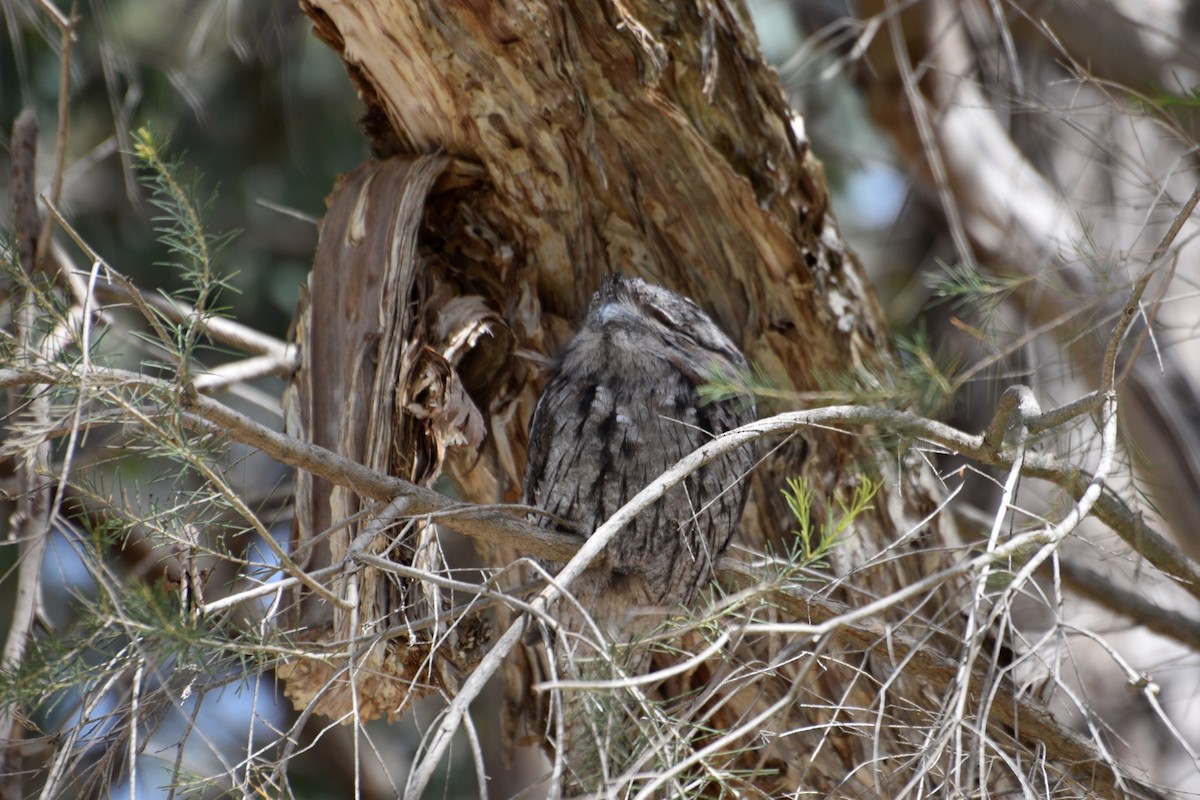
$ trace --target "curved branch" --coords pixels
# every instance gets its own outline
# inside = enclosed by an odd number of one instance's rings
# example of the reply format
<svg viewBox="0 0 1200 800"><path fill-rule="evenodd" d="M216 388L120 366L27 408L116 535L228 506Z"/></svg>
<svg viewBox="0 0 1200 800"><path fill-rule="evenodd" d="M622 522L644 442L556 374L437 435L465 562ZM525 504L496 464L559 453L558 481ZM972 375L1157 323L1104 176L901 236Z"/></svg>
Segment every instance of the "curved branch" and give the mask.
<svg viewBox="0 0 1200 800"><path fill-rule="evenodd" d="M945 446L984 464L1010 468L1015 454L985 439L906 412L856 406L834 406L786 413L753 423L716 438L680 461L637 495L581 544L578 537L549 532L485 507L464 507L432 490L370 470L332 452L275 432L207 397L195 396L187 406L189 423L206 431L219 431L232 439L257 448L281 462L303 469L376 500L403 498L397 514L407 516L439 513L439 522L468 535L506 543L522 552L570 561L530 605L536 611L543 610L602 550L606 543L633 517L698 468L727 453L763 438L786 436L812 426L872 428ZM844 643L869 649L889 658L910 658L921 672L949 687L958 665L953 660L914 644L870 617L879 602L899 602L891 596L858 609L848 609L826 599L774 589L769 597L794 618L808 623L787 625L788 633L816 637L832 635ZM1045 709L1003 687L991 711L1001 724L1014 724L1019 717L1021 734L1039 738L1080 775L1106 775L1108 769L1083 739L1061 726ZM1150 561L1200 598L1200 570L1131 511L1111 490L1101 489L1095 499L1094 512ZM527 618L523 615L514 622L463 685L442 722L446 735L434 735L421 765L436 764L462 714L523 635ZM1047 454L1025 454L1025 474L1052 481L1078 498L1097 491L1096 478ZM173 384L120 370L107 370L93 376L95 383L148 388L166 403L179 397ZM939 582L982 566L1046 533L1038 530L926 580ZM717 578L728 586L760 585L763 577L747 565L725 556L718 564ZM51 370L0 370L0 386L54 382L64 376ZM406 795L419 796L423 770L417 769Z"/></svg>

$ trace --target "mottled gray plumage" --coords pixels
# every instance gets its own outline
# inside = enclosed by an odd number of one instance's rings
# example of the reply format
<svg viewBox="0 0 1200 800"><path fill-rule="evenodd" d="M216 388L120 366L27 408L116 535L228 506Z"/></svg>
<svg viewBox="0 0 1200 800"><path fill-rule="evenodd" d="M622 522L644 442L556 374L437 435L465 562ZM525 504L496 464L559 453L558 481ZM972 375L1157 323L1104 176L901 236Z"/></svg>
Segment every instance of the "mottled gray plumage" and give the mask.
<svg viewBox="0 0 1200 800"><path fill-rule="evenodd" d="M578 532L589 534L667 468L711 438L753 419L753 406L743 398L702 404L698 391L716 366L729 375L747 364L736 346L694 302L662 287L618 275L608 278L593 298L583 326L566 349L537 406L531 425L525 484L525 501L572 522ZM613 621L639 607L687 604L711 574L711 563L725 548L738 525L746 499L752 454L749 447L701 468L629 524L608 547L604 558L574 583L572 590L595 615ZM556 523L541 515L533 520L548 528Z"/></svg>

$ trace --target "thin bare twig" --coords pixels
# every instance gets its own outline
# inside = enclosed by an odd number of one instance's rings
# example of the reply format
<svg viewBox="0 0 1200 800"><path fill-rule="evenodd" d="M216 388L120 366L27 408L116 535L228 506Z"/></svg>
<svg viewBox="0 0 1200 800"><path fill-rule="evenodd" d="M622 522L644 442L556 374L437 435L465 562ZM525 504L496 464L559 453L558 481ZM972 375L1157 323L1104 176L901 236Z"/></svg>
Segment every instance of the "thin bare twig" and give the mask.
<svg viewBox="0 0 1200 800"><path fill-rule="evenodd" d="M13 675L22 664L33 626L41 610L41 580L43 556L50 536L51 496L48 472L50 445L44 438L23 451L16 460L17 500L10 522L11 534L19 544L17 587L11 621L0 657L0 672ZM14 291L12 316L17 349L22 359L40 359L51 345L50 336L37 331L38 316L32 278L35 269L38 217L31 198L36 152L36 120L30 110L21 114L14 125L13 176L14 188L21 195L14 198L18 229L17 236L26 291ZM45 427L49 424L49 402L44 384L34 381L22 392L12 388L10 409L24 408L36 426ZM0 774L10 774L13 766L11 760L18 757L21 732L16 729L20 709L7 705L0 713L0 735L11 744L0 749Z"/></svg>
<svg viewBox="0 0 1200 800"><path fill-rule="evenodd" d="M551 534L501 514L485 522L486 514L463 512L461 517L454 514L454 504L435 492L372 471L322 449L269 430L206 398L198 398L191 408L198 424L217 424L234 439L259 447L282 461L300 466L376 499L390 499L403 495L409 498L408 512L447 511L446 523L469 534L504 538L524 551L559 559L579 538ZM642 506L651 504L675 481L721 454L764 436L782 435L808 425L874 426L933 441L996 464L1012 463L1011 454L983 446L982 436L971 436L935 422L892 410L842 406L786 414L752 424L710 442L660 478L606 524L610 536ZM505 653L519 642L524 629L523 619L509 629L464 685L460 695L466 701L502 661ZM1026 468L1042 475L1071 478L1063 486L1072 491L1076 480L1083 481L1085 474L1042 454L1028 454ZM856 637L871 629L871 621L854 611L828 627L795 628L792 632L813 635L851 631ZM0 370L0 385L35 382L61 377L41 372L17 374L10 370ZM168 391L171 385L134 374L113 372L107 379L151 387L158 391ZM1118 499L1102 493L1097 500L1097 513L1125 508ZM578 573L586 559L603 547L597 544L567 565ZM728 558L720 562L720 574L724 580L739 568ZM813 599L807 600L801 619L817 619ZM1187 561L1182 559L1173 571L1187 576ZM571 572L558 576L557 585L569 586ZM435 749L431 746L423 762L437 763ZM553 588L538 597L543 602L552 595ZM895 636L879 638L895 647ZM996 552L991 557L1002 557L1006 553Z"/></svg>
<svg viewBox="0 0 1200 800"><path fill-rule="evenodd" d="M103 263L106 279L97 280L95 294L101 300L131 302L152 327L160 340L168 347L173 347L173 341L162 327L159 315L178 324L195 318L196 310L190 303L174 298L144 294L125 276L105 261L74 228L58 208L50 199L43 196L43 201L55 223L67 233L90 261ZM293 371L298 363L298 354L295 346L235 321L221 317L210 316L198 320L202 330L212 339L247 353L275 357L278 361L278 373L285 375ZM75 268L66 252L56 244L51 253L57 264L60 273L78 279L79 270Z"/></svg>
<svg viewBox="0 0 1200 800"><path fill-rule="evenodd" d="M11 144L11 175L13 218L13 232L19 265L28 274L32 274L36 256L37 244L40 234L40 220L36 206L35 170L38 126L34 110L28 107L20 113L13 124Z"/></svg>
<svg viewBox="0 0 1200 800"><path fill-rule="evenodd" d="M73 3L70 17L65 17L59 13L50 14L60 29L59 77L56 139L54 159L54 166L50 187L50 197L56 204L61 197L64 177L70 126L70 92L71 57L75 36L76 15ZM51 222L48 217L43 223L37 247L36 264L41 265L51 241Z"/></svg>
<svg viewBox="0 0 1200 800"><path fill-rule="evenodd" d="M469 536L479 536L547 559L566 560L574 553L579 538L547 531L505 514L499 514L480 507L463 506L430 489L381 474L326 449L271 430L212 399L197 396L192 407L193 425L213 425L218 432L258 449L282 463L298 467L373 499L387 501L399 496L408 497L410 515L444 512L444 524ZM810 426L834 426L881 429L898 436L919 439L948 448L982 464L1006 468L1012 465L1012 454L983 443L983 436L964 433L950 426L903 411L855 406L832 406L777 415L745 426L708 443L679 464L695 468L736 448L762 438L782 436ZM1200 599L1200 569L1133 511L1113 492L1105 488L1095 502L1095 515L1150 562ZM1029 453L1025 460L1026 475L1049 481L1076 497L1082 496L1092 477L1086 472L1046 453ZM0 387L58 380L63 376L44 371L0 369ZM110 381L172 393L173 385L126 371L108 370Z"/></svg>
<svg viewBox="0 0 1200 800"><path fill-rule="evenodd" d="M1138 280L1109 341L1102 380L1102 452L1099 467L1079 491L1077 503L1059 524L1012 538L1000 547L991 542L987 553L934 574L825 623L754 623L747 627L752 632L797 634L821 638L843 625L875 618L879 613L955 577L976 573L984 574L993 564L1019 557L1035 545L1039 552L1021 569L1014 583L1021 584L1057 546L1091 511L1103 495L1104 481L1115 455L1116 429L1115 358L1124 336L1133 319L1150 272ZM662 497L670 488L712 460L761 437L772 424L787 419L802 424L818 425L823 412L836 411L844 424L850 417L871 416L880 411L887 415L900 415L921 427L936 423L916 420L903 412L851 407L838 407L782 414L764 422L753 423L718 437L691 454L661 475L594 531L551 583L533 601L534 608L545 609L580 575L632 518ZM468 679L442 716L425 752L413 767L404 795L413 800L421 795L469 707L507 655L523 636L527 620L518 617ZM992 440L986 442L993 463L1004 461L1016 477L1026 456L1023 444L1028 422L1042 416L1030 391L1013 392L1011 400L1002 406L988 430ZM1013 410L1021 414L1021 438L1015 452L999 452L999 440ZM969 659L959 666L959 685L965 692L973 662ZM969 437L973 449L983 455L986 436ZM703 749L676 768L683 768L707 751ZM1179 563L1171 566L1189 566L1181 553ZM953 430L954 438L962 440L966 435ZM1192 589L1200 592L1200 584L1192 582ZM655 787L667 778L661 775ZM961 453L969 448L955 447Z"/></svg>

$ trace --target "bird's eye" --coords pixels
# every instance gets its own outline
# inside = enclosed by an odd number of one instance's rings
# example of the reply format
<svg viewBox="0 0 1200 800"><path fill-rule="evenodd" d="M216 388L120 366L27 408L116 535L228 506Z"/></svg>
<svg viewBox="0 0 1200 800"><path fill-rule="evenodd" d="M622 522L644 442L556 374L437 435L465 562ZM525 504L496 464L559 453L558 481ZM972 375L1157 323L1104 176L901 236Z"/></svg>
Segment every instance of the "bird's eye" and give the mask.
<svg viewBox="0 0 1200 800"><path fill-rule="evenodd" d="M646 305L645 310L650 317L664 325L670 327L675 327L677 324L676 320L671 316L661 307L654 305Z"/></svg>

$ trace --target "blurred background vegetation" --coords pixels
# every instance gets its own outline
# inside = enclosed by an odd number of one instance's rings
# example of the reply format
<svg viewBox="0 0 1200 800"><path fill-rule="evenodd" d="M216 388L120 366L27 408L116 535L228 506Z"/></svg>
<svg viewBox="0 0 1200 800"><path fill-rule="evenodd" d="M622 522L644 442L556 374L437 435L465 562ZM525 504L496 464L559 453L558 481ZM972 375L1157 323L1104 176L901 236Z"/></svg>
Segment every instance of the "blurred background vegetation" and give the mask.
<svg viewBox="0 0 1200 800"><path fill-rule="evenodd" d="M224 296L232 315L276 336L286 336L300 286L306 279L316 238L315 225L263 205L276 204L318 218L337 174L353 168L369 155L356 123L361 110L338 59L309 34L310 27L294 2L187 2L176 0L95 0L78 5L79 26L71 60L71 135L63 207L97 251L145 287L178 288L175 276L154 266L165 257L148 221L154 213L132 171L130 132L147 124L196 177L201 198L216 193L208 221L212 232L239 231L222 263L236 292ZM35 3L5 2L5 46L0 47L0 123L7 134L21 108L34 107L40 124L39 173L44 177L52 167L59 72L59 34ZM4 219L11 219L5 194Z"/></svg>

